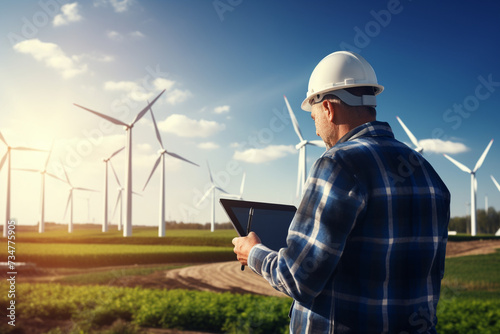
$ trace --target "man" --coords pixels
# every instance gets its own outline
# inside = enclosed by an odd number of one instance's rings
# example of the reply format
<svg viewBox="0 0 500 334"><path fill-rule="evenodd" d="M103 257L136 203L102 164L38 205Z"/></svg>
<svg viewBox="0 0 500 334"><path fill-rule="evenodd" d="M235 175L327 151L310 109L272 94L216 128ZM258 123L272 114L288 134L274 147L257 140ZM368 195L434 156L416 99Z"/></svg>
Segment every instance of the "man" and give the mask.
<svg viewBox="0 0 500 334"><path fill-rule="evenodd" d="M448 189L431 166L421 155L395 139L389 124L376 121L376 97L384 88L378 84L373 69L364 58L354 53L341 51L328 55L315 68L310 78L307 96L301 108L310 112L315 124L317 133L327 145L327 150L315 163L310 172L303 198L290 226L287 238L287 247L275 252L263 245L255 233L233 240L238 260L262 276L275 288L293 298L290 328L291 333L435 333L436 311L444 269L450 196Z"/></svg>

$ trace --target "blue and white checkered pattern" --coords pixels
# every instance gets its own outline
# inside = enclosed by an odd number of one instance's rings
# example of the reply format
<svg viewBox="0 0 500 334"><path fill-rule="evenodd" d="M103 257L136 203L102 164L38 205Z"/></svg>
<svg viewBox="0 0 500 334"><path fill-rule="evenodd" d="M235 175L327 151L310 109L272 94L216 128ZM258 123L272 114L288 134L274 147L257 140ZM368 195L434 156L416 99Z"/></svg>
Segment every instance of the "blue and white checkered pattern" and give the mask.
<svg viewBox="0 0 500 334"><path fill-rule="evenodd" d="M355 128L316 161L310 173L305 194L289 229L287 247L275 252L260 244L252 248L249 257L249 266L268 281L275 288L293 298L290 329L292 333L435 333L436 311L444 269L450 197L447 187L431 166L421 155L395 139L389 124L381 122L371 122Z"/></svg>

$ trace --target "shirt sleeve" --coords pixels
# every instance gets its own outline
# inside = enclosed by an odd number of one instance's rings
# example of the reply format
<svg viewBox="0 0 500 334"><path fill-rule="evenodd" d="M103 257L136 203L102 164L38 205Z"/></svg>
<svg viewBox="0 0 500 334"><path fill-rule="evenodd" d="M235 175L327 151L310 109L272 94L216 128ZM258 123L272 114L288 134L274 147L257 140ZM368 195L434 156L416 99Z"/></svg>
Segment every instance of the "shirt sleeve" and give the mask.
<svg viewBox="0 0 500 334"><path fill-rule="evenodd" d="M249 255L248 265L257 273L263 276L274 288L303 303L308 303L322 291L335 269L342 254L346 240L357 219L364 212L366 197L355 179L341 163L329 157L321 157L312 167L303 199L291 223L287 238L287 248L282 248L279 252L273 251L261 244L254 246Z"/></svg>

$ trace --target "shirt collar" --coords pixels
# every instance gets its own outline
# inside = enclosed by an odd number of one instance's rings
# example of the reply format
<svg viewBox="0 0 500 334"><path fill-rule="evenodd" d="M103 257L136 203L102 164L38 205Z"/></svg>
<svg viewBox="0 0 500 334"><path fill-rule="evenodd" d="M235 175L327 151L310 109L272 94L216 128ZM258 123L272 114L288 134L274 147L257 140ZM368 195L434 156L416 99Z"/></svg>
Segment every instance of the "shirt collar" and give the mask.
<svg viewBox="0 0 500 334"><path fill-rule="evenodd" d="M374 122L369 122L361 125L353 129L346 134L338 141L336 145L339 144L362 137L367 137L384 136L394 138L394 135L391 128L389 124L385 122L373 121Z"/></svg>

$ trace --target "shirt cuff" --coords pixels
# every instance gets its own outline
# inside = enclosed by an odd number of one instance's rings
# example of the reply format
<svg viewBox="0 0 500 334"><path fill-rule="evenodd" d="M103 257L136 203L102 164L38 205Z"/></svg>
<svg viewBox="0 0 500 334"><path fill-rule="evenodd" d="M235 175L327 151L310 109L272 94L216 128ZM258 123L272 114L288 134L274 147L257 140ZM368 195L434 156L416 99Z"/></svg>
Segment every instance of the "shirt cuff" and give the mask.
<svg viewBox="0 0 500 334"><path fill-rule="evenodd" d="M270 253L275 252L262 244L258 244L254 246L253 246L251 250L250 251L247 262L249 267L255 272L260 275L262 276L262 265L265 259Z"/></svg>

